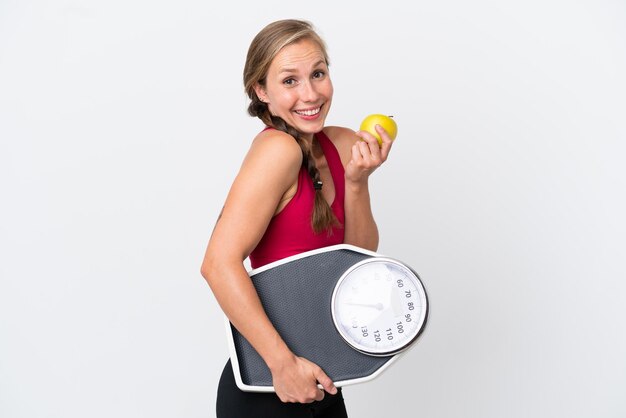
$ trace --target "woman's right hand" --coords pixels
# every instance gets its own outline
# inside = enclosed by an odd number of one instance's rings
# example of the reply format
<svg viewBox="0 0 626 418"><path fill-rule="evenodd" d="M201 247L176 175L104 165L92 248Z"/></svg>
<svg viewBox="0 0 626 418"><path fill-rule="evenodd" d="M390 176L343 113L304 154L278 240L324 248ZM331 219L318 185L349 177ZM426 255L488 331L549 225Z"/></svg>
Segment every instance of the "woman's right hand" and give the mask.
<svg viewBox="0 0 626 418"><path fill-rule="evenodd" d="M319 366L312 362L304 358L292 355L283 361L276 367L270 369L272 373L273 385L276 393L282 402L301 403L310 403L314 401L321 401L324 397L324 391L334 395L338 392L333 382ZM318 387L318 384L322 386L323 390Z"/></svg>

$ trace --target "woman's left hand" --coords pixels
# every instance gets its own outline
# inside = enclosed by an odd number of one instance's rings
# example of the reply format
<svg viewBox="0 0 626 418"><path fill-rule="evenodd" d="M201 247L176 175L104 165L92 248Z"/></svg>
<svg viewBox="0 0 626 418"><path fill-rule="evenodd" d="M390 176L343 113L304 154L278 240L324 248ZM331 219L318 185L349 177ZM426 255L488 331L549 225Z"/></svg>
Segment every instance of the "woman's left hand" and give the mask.
<svg viewBox="0 0 626 418"><path fill-rule="evenodd" d="M346 181L355 184L362 184L367 182L369 175L373 172L387 160L393 142L386 131L379 125L374 126L382 140L382 146L380 146L376 138L368 132L364 131L357 131L356 135L361 139L356 141L352 147L350 160L346 167L345 174Z"/></svg>

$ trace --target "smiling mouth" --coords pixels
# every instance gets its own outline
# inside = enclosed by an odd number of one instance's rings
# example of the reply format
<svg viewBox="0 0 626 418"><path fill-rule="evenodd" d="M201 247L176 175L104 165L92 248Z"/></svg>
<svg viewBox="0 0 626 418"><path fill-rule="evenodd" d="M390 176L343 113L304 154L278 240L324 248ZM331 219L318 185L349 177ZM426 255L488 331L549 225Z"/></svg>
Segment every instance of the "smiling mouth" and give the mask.
<svg viewBox="0 0 626 418"><path fill-rule="evenodd" d="M321 111L321 106L319 107L314 109L302 110L295 110L294 112L300 115L307 116L313 116L317 114Z"/></svg>

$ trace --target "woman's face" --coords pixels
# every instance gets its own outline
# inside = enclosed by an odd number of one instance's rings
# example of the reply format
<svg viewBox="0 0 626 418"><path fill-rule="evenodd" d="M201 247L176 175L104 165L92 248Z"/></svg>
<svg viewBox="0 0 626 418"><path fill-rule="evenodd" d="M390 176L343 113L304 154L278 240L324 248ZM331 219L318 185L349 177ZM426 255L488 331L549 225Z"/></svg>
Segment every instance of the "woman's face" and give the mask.
<svg viewBox="0 0 626 418"><path fill-rule="evenodd" d="M324 55L317 43L306 39L284 47L273 60L267 73L265 86L257 85L255 89L258 97L263 101L267 103L271 114L280 117L287 123L303 134L305 138L312 138L313 134L322 130L332 101L333 89Z"/></svg>

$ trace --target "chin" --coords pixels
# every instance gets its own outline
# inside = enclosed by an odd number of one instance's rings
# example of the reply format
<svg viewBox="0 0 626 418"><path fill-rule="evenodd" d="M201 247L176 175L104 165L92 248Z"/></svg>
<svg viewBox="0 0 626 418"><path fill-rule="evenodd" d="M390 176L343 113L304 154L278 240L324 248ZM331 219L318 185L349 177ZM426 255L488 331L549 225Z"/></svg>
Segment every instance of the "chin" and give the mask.
<svg viewBox="0 0 626 418"><path fill-rule="evenodd" d="M326 115L324 115L319 118L313 121L298 121L296 128L299 131L306 134L313 134L318 132L322 130L325 125Z"/></svg>
<svg viewBox="0 0 626 418"><path fill-rule="evenodd" d="M315 121L315 123L307 124L303 124L307 130L308 131L312 133L315 133L320 131L325 125L325 118Z"/></svg>

